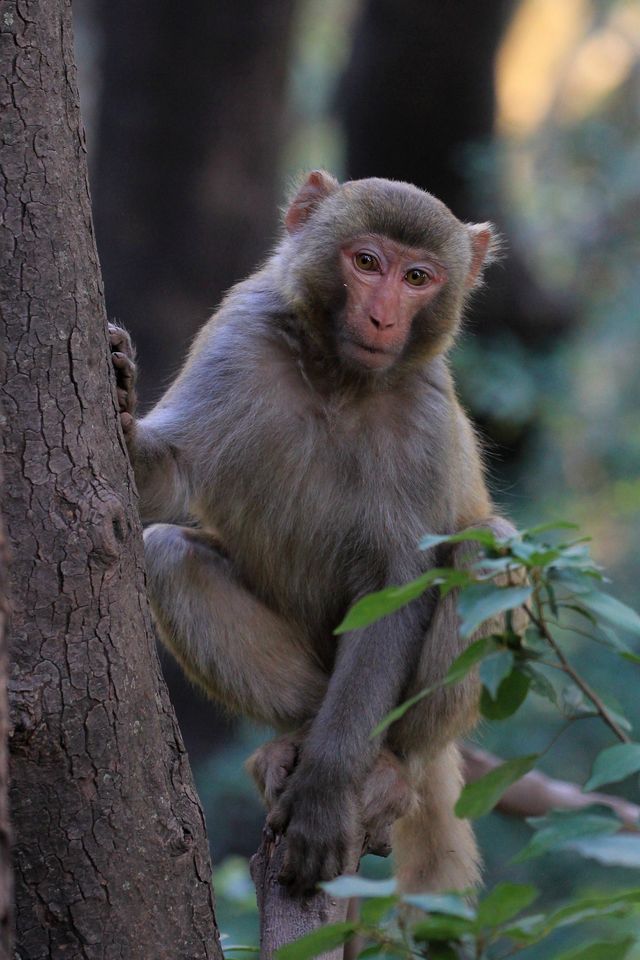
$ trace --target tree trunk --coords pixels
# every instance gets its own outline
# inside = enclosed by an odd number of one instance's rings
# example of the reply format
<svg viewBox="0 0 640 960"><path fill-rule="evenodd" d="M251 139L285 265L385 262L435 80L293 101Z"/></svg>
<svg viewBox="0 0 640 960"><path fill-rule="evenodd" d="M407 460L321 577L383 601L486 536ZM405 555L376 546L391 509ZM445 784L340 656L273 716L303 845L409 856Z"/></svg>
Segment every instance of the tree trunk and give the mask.
<svg viewBox="0 0 640 960"><path fill-rule="evenodd" d="M7 690L8 661L6 643L9 608L7 575L8 553L2 519L0 515L0 960L8 960L12 954L13 895L10 856L10 831L8 797L8 713ZM0 434L3 430L3 417L0 409ZM2 489L2 475L0 469L0 492Z"/></svg>
<svg viewBox="0 0 640 960"><path fill-rule="evenodd" d="M142 547L132 475L118 423L107 343L102 286L93 233L73 56L69 0L7 0L0 5L3 74L0 91L3 131L0 159L4 173L0 194L5 219L1 234L2 324L8 351L2 381L5 414L5 520L12 551L12 622L10 639L14 669L9 693L13 728L11 743L17 950L21 960L131 960L195 960L221 957L214 918L210 866L204 824L184 748L160 673L145 594Z"/></svg>

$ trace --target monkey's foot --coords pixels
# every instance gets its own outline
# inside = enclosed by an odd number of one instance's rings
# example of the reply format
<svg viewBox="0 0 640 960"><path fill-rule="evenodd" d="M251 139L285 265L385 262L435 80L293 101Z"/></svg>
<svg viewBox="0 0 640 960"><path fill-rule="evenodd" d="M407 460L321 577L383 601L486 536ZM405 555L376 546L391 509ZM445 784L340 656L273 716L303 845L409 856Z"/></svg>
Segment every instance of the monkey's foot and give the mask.
<svg viewBox="0 0 640 960"><path fill-rule="evenodd" d="M417 804L417 794L407 779L405 767L399 759L389 751L382 750L374 767L364 784L361 799L361 817L365 832L363 853L371 853L385 857L391 852L391 829L394 822L409 813Z"/></svg>
<svg viewBox="0 0 640 960"><path fill-rule="evenodd" d="M297 731L291 734L286 734L263 745L251 755L245 763L245 767L254 780L267 808L271 809L283 790L287 779L294 769L298 760L299 748L303 738L303 731Z"/></svg>

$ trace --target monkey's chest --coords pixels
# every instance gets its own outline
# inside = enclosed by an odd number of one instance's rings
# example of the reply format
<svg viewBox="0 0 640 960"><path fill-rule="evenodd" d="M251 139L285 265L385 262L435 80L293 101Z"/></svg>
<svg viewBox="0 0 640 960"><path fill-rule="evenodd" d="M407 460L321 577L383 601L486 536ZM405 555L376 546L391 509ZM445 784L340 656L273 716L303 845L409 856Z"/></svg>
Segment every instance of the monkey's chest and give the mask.
<svg viewBox="0 0 640 960"><path fill-rule="evenodd" d="M222 535L242 581L272 607L314 634L329 633L357 595L386 583L392 570L405 570L410 577L424 561L416 546L424 531L446 529L446 499L428 459L416 457L415 444L385 443L384 433L369 442L316 430L298 434L295 442L272 429L268 442L248 444L219 444L214 487L206 512Z"/></svg>

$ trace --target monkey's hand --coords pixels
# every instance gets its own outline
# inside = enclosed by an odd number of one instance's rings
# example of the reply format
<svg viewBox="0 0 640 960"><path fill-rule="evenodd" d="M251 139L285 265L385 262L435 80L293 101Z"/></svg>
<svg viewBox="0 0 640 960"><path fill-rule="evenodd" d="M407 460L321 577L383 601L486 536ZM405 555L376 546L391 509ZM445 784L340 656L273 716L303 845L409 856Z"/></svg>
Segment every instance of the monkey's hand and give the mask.
<svg viewBox="0 0 640 960"><path fill-rule="evenodd" d="M134 418L137 400L135 389L137 370L135 362L135 350L130 337L126 330L115 325L109 323L109 337L111 352L111 357L116 377L116 385L121 424L126 441L130 443L133 439L135 423Z"/></svg>
<svg viewBox="0 0 640 960"><path fill-rule="evenodd" d="M313 765L305 765L302 760L289 778L286 787L267 819L268 826L276 833L286 833L287 844L284 867L279 880L290 888L292 895L303 896L313 892L318 882L334 879L347 868L349 854L357 840L359 827L358 806L354 791L336 786L321 776Z"/></svg>

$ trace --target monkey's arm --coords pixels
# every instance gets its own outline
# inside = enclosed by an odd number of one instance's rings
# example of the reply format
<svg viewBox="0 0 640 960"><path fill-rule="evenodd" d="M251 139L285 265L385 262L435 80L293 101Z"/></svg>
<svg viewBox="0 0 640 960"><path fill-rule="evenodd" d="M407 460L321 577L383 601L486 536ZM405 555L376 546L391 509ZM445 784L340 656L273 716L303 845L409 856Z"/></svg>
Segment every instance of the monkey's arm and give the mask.
<svg viewBox="0 0 640 960"><path fill-rule="evenodd" d="M286 829L288 852L283 880L300 893L310 890L318 880L328 879L340 873L357 828L357 795L380 750L380 738L370 739L371 730L400 700L419 658L425 630L434 607L434 597L429 595L365 629L346 634L341 638L335 667L322 704L301 750L299 762L270 817L271 826L278 831Z"/></svg>
<svg viewBox="0 0 640 960"><path fill-rule="evenodd" d="M121 424L134 470L140 498L140 513L144 522L180 520L187 516L189 499L188 469L179 444L171 441L171 406L159 406L147 417L140 420L135 418L137 399L135 387L137 376L134 347L127 331L110 323L109 334L112 361L116 377L116 386Z"/></svg>

